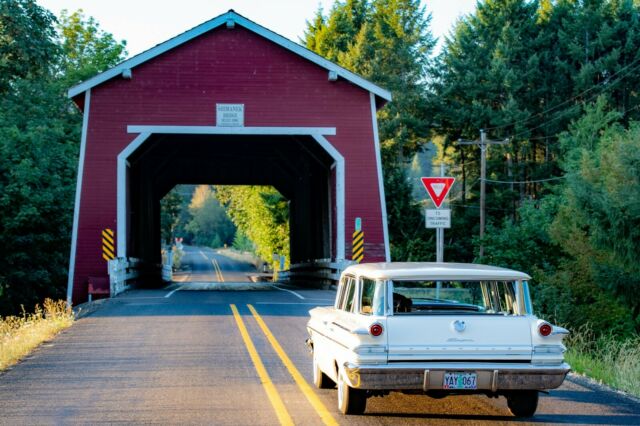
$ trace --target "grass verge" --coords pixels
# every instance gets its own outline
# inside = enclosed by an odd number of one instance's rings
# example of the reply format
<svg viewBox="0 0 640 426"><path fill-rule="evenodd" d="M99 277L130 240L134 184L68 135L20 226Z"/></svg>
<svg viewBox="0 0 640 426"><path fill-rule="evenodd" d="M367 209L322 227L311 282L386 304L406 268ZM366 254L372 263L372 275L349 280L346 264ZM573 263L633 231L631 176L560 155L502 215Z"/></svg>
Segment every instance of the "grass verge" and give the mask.
<svg viewBox="0 0 640 426"><path fill-rule="evenodd" d="M72 325L74 318L71 308L63 301L54 301L50 299L46 299L42 307L37 305L34 313L30 314L23 312L23 316L11 316L4 318L0 318L0 371L12 366L42 343L51 339L62 330Z"/></svg>
<svg viewBox="0 0 640 426"><path fill-rule="evenodd" d="M621 341L609 336L594 337L592 333L587 330L581 330L571 334L565 343L568 349L565 358L575 372L583 374L607 385L640 398L640 337L628 339Z"/></svg>

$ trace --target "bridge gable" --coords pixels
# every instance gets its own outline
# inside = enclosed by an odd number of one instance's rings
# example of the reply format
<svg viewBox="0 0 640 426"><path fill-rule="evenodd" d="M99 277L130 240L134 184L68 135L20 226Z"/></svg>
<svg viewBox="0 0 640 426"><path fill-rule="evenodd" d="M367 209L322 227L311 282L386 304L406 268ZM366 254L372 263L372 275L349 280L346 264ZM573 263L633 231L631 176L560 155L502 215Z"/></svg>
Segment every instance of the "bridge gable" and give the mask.
<svg viewBox="0 0 640 426"><path fill-rule="evenodd" d="M202 35L212 30L225 26L230 29L240 26L320 66L329 71L329 78L335 80L342 78L378 96L384 101L390 101L392 96L389 92L307 49L265 28L231 10L225 14L219 16L150 49L74 87L69 90L69 97L75 98L83 92L117 76L128 76L133 68L169 51ZM83 103L78 97L77 102Z"/></svg>

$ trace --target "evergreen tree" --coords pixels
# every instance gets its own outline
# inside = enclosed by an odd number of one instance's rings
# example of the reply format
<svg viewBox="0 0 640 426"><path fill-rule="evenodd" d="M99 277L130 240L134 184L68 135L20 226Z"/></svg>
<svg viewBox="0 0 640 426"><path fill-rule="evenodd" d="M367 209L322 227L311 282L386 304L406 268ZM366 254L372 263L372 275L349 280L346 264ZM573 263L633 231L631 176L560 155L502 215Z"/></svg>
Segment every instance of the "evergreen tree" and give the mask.
<svg viewBox="0 0 640 426"><path fill-rule="evenodd" d="M394 99L378 113L390 236L393 258L397 260L407 259L427 260L433 251L427 241L433 238L424 229L418 203L412 200L412 188L407 183L407 171L409 160L427 143L430 126L430 118L425 105L427 69L435 42L429 31L429 18L418 0L374 0L370 1L336 2L326 18L319 10L314 21L307 24L306 43L309 48L392 92Z"/></svg>
<svg viewBox="0 0 640 426"><path fill-rule="evenodd" d="M435 95L431 99L437 123L437 132L443 136L444 146L454 146L455 150L449 156L450 162L461 166L460 179L463 190L463 205L477 203L477 187L472 187L479 175L479 150L474 147L455 146L457 138L478 139L479 129L485 129L493 139L510 138L510 145L488 149L488 179L518 182L513 184L487 183L487 210L497 224L506 216L517 218L517 208L528 199L539 199L549 193L551 186L543 181L563 173L558 163L564 153L557 137L573 121L580 117L583 105L602 95L614 106L625 112L626 121L637 115L637 97L631 87L635 86L640 75L638 8L629 1L560 1L487 0L478 4L477 12L460 21L446 43L438 65L434 70L431 88Z"/></svg>
<svg viewBox="0 0 640 426"><path fill-rule="evenodd" d="M226 244L228 245L232 244L235 233L235 228L225 210L220 204L213 189L210 185L200 185L195 188L189 207L191 219L184 229L188 230L194 237L193 243L198 245L207 246L214 248L218 248Z"/></svg>

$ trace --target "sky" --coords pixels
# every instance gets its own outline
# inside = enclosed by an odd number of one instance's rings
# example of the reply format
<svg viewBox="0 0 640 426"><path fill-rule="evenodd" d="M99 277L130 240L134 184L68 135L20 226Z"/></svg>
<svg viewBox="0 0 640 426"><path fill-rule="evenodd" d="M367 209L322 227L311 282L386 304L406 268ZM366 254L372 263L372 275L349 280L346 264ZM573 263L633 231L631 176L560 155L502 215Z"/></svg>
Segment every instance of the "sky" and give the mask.
<svg viewBox="0 0 640 426"><path fill-rule="evenodd" d="M59 16L61 10L66 9L72 12L82 8L86 16L93 16L98 22L103 30L112 34L118 40L126 40L129 56L135 55L169 39L191 28L232 9L251 20L269 29L294 41L298 41L303 35L307 20L311 20L320 5L327 12L335 0L186 0L170 1L146 0L37 0L37 3ZM476 0L422 0L428 11L432 15L431 30L434 36L443 39L458 18L472 12L475 8Z"/></svg>

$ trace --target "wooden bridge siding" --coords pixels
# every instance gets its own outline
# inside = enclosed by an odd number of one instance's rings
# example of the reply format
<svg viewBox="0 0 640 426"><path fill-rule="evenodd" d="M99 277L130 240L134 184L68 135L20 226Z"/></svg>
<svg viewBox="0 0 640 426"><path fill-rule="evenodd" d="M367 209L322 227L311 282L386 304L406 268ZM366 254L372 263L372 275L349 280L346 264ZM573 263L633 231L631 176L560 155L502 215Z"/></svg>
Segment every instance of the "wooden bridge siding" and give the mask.
<svg viewBox="0 0 640 426"><path fill-rule="evenodd" d="M138 135L127 133L127 125L174 125L215 126L216 103L243 103L245 107L245 126L286 127L336 127L337 135L326 137L345 158L346 169L345 206L345 229L346 257L350 255L350 242L355 217L362 217L368 250L365 254L365 261L384 261L384 239L369 92L343 80L329 82L326 70L243 28L237 27L233 29L218 28L134 68L132 79L114 78L92 89L79 223L74 284L74 299L86 300L86 277L106 272L106 266L100 254L100 230L106 227L116 228L117 193L116 188L117 155Z"/></svg>

